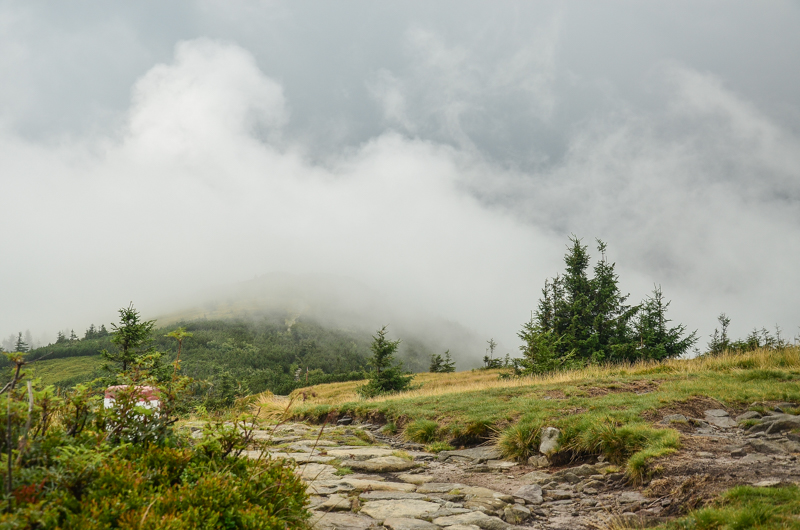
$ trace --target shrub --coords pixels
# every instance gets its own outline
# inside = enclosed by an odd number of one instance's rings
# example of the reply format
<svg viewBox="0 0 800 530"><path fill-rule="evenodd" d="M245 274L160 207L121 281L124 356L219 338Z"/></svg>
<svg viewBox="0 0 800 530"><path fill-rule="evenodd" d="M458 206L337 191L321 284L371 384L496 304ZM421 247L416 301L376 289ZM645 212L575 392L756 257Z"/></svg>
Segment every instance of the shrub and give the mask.
<svg viewBox="0 0 800 530"><path fill-rule="evenodd" d="M516 424L504 430L497 438L497 444L502 453L505 458L509 458L521 462L526 462L528 458L538 453L539 437L541 430L541 425L538 424L525 422Z"/></svg>
<svg viewBox="0 0 800 530"><path fill-rule="evenodd" d="M454 450L454 447L446 442L436 441L426 446L425 450L431 453L438 453L442 451L447 451Z"/></svg>
<svg viewBox="0 0 800 530"><path fill-rule="evenodd" d="M417 420L407 425L404 434L407 439L419 443L431 443L435 441L437 437L439 428L437 422L429 420L421 419L422 420Z"/></svg>

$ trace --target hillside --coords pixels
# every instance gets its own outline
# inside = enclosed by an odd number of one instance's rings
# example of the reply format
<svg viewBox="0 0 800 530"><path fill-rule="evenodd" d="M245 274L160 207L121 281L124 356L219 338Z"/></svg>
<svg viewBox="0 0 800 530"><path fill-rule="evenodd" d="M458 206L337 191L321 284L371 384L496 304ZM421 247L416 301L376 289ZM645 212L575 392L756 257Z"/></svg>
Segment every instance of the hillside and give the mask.
<svg viewBox="0 0 800 530"><path fill-rule="evenodd" d="M418 375L417 390L368 400L356 400L356 382L321 385L294 392L288 411L298 420L325 424L336 433L345 425L371 433L362 439L405 451L419 475L383 474L384 480L406 482L396 487L405 494L340 493L332 495L318 484L320 510L342 502L345 510L361 505L362 523L381 518L393 501L396 517L425 518L443 528L460 517L482 528L567 528L635 528L658 525L680 528L797 528L796 510L800 507L800 415L800 347L791 347L622 366L595 367L532 378L500 379L496 370ZM331 471L346 469L379 469L381 454L350 449L351 456L325 462ZM413 514L406 504L410 498L435 503L442 492L459 509L448 514L438 508L439 518ZM288 405L266 395L256 402L260 408L278 411ZM327 454L336 454L325 441Z"/></svg>
<svg viewBox="0 0 800 530"><path fill-rule="evenodd" d="M193 335L184 342L181 363L183 373L207 384L196 386L194 390L198 397L208 392L218 393L220 388L227 388L226 400L268 390L277 394L287 394L296 388L318 383L361 379L370 353L371 335L366 332L324 325L302 317L287 319L285 315L253 317L247 318L210 319L206 318L174 322L155 331L152 346L165 353L163 363L170 363L176 358L177 342L165 335L177 327L183 327ZM46 383L66 387L102 376L100 350L115 351L110 336L99 338L87 338L48 345L28 352L25 357L32 360L42 359L30 365L31 370ZM402 343L401 356L407 369L417 371L426 369L431 352L426 345L412 337Z"/></svg>

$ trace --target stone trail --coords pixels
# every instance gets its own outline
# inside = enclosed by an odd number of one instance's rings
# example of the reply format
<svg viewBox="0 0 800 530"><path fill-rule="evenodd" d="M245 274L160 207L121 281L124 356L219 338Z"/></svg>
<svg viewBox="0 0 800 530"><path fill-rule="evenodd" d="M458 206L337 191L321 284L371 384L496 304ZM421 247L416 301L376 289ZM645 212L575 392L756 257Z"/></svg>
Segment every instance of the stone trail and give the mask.
<svg viewBox="0 0 800 530"><path fill-rule="evenodd" d="M297 472L308 485L315 530L447 530L578 529L602 527L610 518L655 523L675 513L679 500L652 488L643 490L632 487L620 470L601 459L558 469L536 467L549 462L546 455L557 450L558 432L547 431L541 456L532 457L529 466L501 460L501 453L493 446L441 452L437 455L422 451L418 445L401 442L389 446L378 432L379 426L366 424L330 427L319 437L319 427L286 424L270 435L268 450L271 457L295 461ZM777 410L763 413L750 411L733 418L723 409L706 410L703 418L688 418L679 414L663 417L662 425L684 425L683 436L689 445L712 441L716 452L696 451L676 459L689 462L689 470L682 468L682 473L707 473L714 468L744 470L739 481L761 486L800 481L796 453L800 453L800 436L791 432L800 426L800 417ZM764 464L774 464L771 471L782 474L771 477ZM249 451L248 456L256 458L261 452ZM259 431L261 440L268 438Z"/></svg>

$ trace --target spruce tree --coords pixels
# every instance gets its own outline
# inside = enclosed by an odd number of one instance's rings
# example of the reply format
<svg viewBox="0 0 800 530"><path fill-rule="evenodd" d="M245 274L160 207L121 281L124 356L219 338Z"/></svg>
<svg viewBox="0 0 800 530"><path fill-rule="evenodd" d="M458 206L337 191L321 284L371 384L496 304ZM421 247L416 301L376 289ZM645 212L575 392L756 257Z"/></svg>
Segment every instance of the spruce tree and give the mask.
<svg viewBox="0 0 800 530"><path fill-rule="evenodd" d="M386 338L387 331L384 325L373 337L371 348L373 355L369 362L373 369L369 383L359 388L359 393L366 397L405 390L409 387L413 376L404 371L401 364L395 363L394 356L400 344L400 340L392 341Z"/></svg>
<svg viewBox="0 0 800 530"><path fill-rule="evenodd" d="M443 357L439 354L431 354L431 359L429 367L429 372L434 373L438 373L442 371L443 363Z"/></svg>
<svg viewBox="0 0 800 530"><path fill-rule="evenodd" d="M17 352L23 353L28 351L28 344L23 341L22 334L23 333L19 332L14 351Z"/></svg>
<svg viewBox="0 0 800 530"><path fill-rule="evenodd" d="M440 371L444 373L450 373L455 372L455 361L452 360L451 355L449 350L446 350Z"/></svg>
<svg viewBox="0 0 800 530"><path fill-rule="evenodd" d="M154 349L147 347L151 340L151 333L155 325L155 320L144 321L130 303L128 307L119 309L120 325L111 324L113 331L111 342L120 349L116 352L101 351L103 357L115 364L116 371L124 372L142 355L153 353Z"/></svg>

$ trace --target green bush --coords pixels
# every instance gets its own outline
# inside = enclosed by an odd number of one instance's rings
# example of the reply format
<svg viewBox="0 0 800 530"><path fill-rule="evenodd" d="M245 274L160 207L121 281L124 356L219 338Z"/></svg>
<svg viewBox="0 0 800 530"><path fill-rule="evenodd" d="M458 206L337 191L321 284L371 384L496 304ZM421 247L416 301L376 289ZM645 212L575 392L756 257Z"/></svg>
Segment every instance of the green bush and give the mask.
<svg viewBox="0 0 800 530"><path fill-rule="evenodd" d="M428 444L433 442L437 439L439 427L436 421L422 419L421 420L417 420L407 425L404 432L406 438L414 442Z"/></svg>
<svg viewBox="0 0 800 530"><path fill-rule="evenodd" d="M497 444L502 453L505 458L509 458L521 462L526 462L528 458L538 453L539 439L542 426L535 423L522 422L509 427L500 433L497 439Z"/></svg>

